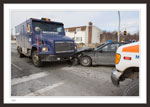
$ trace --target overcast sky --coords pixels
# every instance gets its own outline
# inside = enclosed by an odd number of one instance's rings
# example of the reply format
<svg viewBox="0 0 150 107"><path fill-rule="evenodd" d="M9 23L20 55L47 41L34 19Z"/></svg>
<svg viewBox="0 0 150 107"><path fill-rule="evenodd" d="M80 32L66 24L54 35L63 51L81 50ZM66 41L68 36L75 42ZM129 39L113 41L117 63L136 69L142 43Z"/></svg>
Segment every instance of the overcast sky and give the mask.
<svg viewBox="0 0 150 107"><path fill-rule="evenodd" d="M118 11L86 11L80 11L74 10L76 11L58 10L37 10L39 11L31 10L26 11L18 10L14 10L10 12L11 28L13 28L13 31L15 26L30 18L38 18L40 19L42 17L46 18L50 18L53 21L63 22L65 28L68 27L72 27L88 25L88 23L90 20L93 24L94 25L100 28L101 30L112 31L118 30ZM124 29L125 29L132 34L138 32L139 28L139 12L137 11L120 11L121 21L121 27L120 29L123 33Z"/></svg>

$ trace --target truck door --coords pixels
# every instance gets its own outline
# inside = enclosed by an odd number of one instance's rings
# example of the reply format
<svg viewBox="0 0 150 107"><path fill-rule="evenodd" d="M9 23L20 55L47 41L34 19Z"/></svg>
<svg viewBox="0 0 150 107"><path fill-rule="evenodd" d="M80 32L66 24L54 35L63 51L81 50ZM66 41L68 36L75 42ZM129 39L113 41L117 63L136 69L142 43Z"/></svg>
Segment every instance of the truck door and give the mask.
<svg viewBox="0 0 150 107"><path fill-rule="evenodd" d="M22 45L23 49L23 51L26 55L28 53L28 49L32 48L31 47L32 39L32 37L31 24L26 24L26 23L22 25L22 41L23 47Z"/></svg>
<svg viewBox="0 0 150 107"><path fill-rule="evenodd" d="M26 53L25 44L25 35L26 37L25 30L25 25L23 23L21 26L21 33L22 39L21 43L22 45L22 49L23 53Z"/></svg>
<svg viewBox="0 0 150 107"><path fill-rule="evenodd" d="M31 23L27 23L26 26L26 33L27 31L26 35L25 44L26 50L31 49L32 39L33 35L32 37L33 33L31 27Z"/></svg>

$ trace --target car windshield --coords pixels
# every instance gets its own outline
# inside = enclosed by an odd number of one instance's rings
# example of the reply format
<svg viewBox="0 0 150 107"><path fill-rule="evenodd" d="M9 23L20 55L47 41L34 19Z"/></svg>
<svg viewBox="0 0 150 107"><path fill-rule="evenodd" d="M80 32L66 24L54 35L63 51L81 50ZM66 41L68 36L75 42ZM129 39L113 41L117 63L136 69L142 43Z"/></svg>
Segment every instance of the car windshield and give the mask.
<svg viewBox="0 0 150 107"><path fill-rule="evenodd" d="M64 31L64 29L63 24L52 23L39 21L33 21L33 27L35 31L35 27L39 27L42 32L45 33L63 33Z"/></svg>

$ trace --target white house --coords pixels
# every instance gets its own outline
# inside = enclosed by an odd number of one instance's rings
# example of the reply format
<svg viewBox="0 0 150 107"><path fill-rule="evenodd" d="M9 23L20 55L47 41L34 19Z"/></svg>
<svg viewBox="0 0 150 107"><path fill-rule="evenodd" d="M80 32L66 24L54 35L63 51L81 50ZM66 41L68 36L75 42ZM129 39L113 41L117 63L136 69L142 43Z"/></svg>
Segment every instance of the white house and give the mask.
<svg viewBox="0 0 150 107"><path fill-rule="evenodd" d="M76 43L82 43L89 44L96 43L100 43L100 35L102 34L102 30L101 30L97 27L92 25L92 22L90 22L89 21L88 26L81 26L75 27L65 28L65 30L66 36L67 36L75 40Z"/></svg>

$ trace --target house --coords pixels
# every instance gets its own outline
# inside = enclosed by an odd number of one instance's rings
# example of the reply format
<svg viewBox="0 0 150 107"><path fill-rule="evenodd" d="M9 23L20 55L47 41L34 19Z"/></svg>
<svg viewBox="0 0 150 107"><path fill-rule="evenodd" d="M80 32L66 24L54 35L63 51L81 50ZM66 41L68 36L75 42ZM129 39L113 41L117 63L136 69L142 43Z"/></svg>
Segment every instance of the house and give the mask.
<svg viewBox="0 0 150 107"><path fill-rule="evenodd" d="M92 22L90 22L89 21L88 26L81 26L75 27L65 28L66 36L70 37L75 40L76 43L92 44L96 43L100 43L100 36L102 33L102 31L97 27L92 25Z"/></svg>

